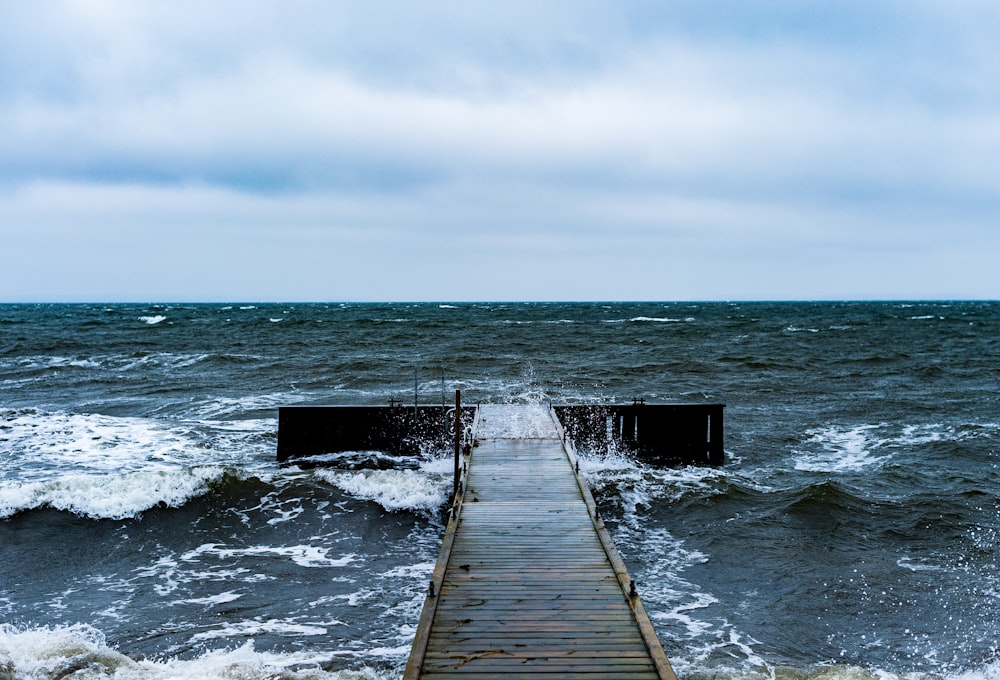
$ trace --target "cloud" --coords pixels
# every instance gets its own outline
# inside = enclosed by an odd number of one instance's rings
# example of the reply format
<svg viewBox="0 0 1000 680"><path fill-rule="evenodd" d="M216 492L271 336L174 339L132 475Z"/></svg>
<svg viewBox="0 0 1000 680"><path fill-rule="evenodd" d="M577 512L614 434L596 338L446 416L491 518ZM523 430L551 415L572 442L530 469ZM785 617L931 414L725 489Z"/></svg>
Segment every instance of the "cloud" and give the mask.
<svg viewBox="0 0 1000 680"><path fill-rule="evenodd" d="M637 297L636 290L692 297L775 296L791 280L817 295L878 295L890 271L916 290L931 290L906 267L967 266L991 247L1000 186L999 52L992 38L998 14L989 4L896 3L827 5L719 3L505 3L504 7L465 3L157 3L81 0L8 5L0 10L0 217L3 233L40 272L57 270L34 254L47 233L61 270L81 272L73 255L91 248L107 268L97 289L109 296L126 281L144 282L144 290L190 298L169 274L181 262L196 267L203 290L225 298L242 285L251 298L282 289L287 297L335 297L352 280L350 297L390 297L398 281L427 281L425 296L444 298L448 276L435 273L469 253L490 260L498 272L527 261L549 282L536 293L482 267L460 265L505 297L546 297L545 290L579 290L578 297ZM336 270L324 286L313 278L295 287L280 278L324 264ZM8 295L28 297L48 284L30 275ZM864 268L856 286L835 279L853 261ZM723 266L734 274L718 285L699 273ZM993 290L968 272L957 290ZM610 275L595 285L587 276L603 263ZM770 284L751 270L776 271ZM560 263L546 274L544 257Z"/></svg>
<svg viewBox="0 0 1000 680"><path fill-rule="evenodd" d="M745 45L745 40L703 44L666 36L643 41L627 52L616 39L598 66L572 68L556 59L555 77L543 67L537 75L508 60L488 61L494 50L456 48L458 78L441 77L448 52L434 46L433 35L420 44L443 55L423 58L412 77L368 78L367 62L346 47L349 58L317 59L316 37L294 50L282 36L280 13L256 11L236 22L236 35L212 51L204 38L189 49L182 37L199 31L180 22L181 12L143 12L111 2L115 12L69 14L88 19L77 30L94 43L69 51L64 61L76 75L78 95L57 97L32 89L8 102L0 113L0 123L12 133L5 166L6 179L197 182L255 189L390 190L472 176L501 180L512 177L554 183L637 184L684 192L826 194L970 191L982 197L995 192L998 134L995 110L945 99L916 107L914 98L930 98L945 74L932 72L926 91L893 92L898 68L875 65L835 47L825 51L796 41ZM200 19L209 36L221 31L227 14L219 10ZM253 28L273 19L280 27L263 32L263 47L249 51ZM333 24L358 25L363 19L335 15ZM474 35L483 25L458 12ZM394 46L386 53L421 52Z"/></svg>
<svg viewBox="0 0 1000 680"><path fill-rule="evenodd" d="M200 182L258 189L300 188L374 190L473 176L488 178L529 178L551 183L591 181L609 186L627 183L683 190L839 194L859 186L908 193L916 189L965 190L985 196L995 192L999 123L991 113L973 110L935 113L898 103L876 103L810 90L808 77L746 91L736 83L770 68L760 64L733 68L738 55L707 55L682 48L644 54L624 69L563 88L543 89L527 84L502 96L476 97L399 89L378 89L342 73L316 70L285 60L261 61L226 77L186 81L176 88L121 102L100 100L82 103L23 102L0 113L0 121L15 140L8 151L7 177ZM793 59L802 55L788 54L770 59Z"/></svg>

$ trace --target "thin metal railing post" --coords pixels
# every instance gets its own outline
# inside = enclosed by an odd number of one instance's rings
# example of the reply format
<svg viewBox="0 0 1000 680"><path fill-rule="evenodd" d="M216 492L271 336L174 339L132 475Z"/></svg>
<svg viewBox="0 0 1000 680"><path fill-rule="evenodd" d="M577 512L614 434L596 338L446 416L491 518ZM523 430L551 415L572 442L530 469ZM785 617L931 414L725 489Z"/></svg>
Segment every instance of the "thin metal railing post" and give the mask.
<svg viewBox="0 0 1000 680"><path fill-rule="evenodd" d="M460 457L461 453L460 449L461 441L461 393L459 389L456 389L455 398L454 437L454 473L453 498L457 498L458 493L460 470Z"/></svg>

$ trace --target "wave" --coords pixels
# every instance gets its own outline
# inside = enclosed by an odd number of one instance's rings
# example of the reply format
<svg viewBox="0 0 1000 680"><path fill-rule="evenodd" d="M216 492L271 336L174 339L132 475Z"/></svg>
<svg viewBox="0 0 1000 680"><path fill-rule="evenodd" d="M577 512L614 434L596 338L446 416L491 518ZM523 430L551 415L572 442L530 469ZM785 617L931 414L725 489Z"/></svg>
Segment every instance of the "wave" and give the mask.
<svg viewBox="0 0 1000 680"><path fill-rule="evenodd" d="M189 659L166 656L158 658L133 658L115 648L100 630L87 624L30 627L0 624L0 677L13 679L54 680L70 677L85 677L91 680L172 680L178 678L196 678L204 680L386 680L399 678L401 669L396 666L409 648L375 649L326 653L307 651L285 652L257 651L252 640L238 647L211 650ZM753 641L734 633L718 644L749 660L743 664L711 662L682 655L671 656L671 662L678 675L688 680L833 680L996 680L1000 675L1000 661L994 659L970 668L905 672L846 664L822 663L794 665L769 661L752 653ZM292 621L249 621L238 626L240 634L251 635L257 630L291 631L298 635L321 635L320 627L306 628ZM388 656L397 660L391 668L375 668L365 665L353 669L332 668L345 663L337 658L356 660L376 659L381 667ZM326 625L339 625L336 620Z"/></svg>
<svg viewBox="0 0 1000 680"><path fill-rule="evenodd" d="M141 352L127 351L122 353L70 355L29 355L0 359L0 368L7 374L23 379L36 379L55 374L64 375L68 372L94 374L102 371L120 377L121 374L152 371L171 371L208 367L212 368L255 364L260 361L260 357L252 354L225 352Z"/></svg>
<svg viewBox="0 0 1000 680"><path fill-rule="evenodd" d="M321 469L313 471L316 477L361 500L374 501L390 512L407 510L412 511L433 512L445 504L452 487L453 461L447 457L423 462L416 470L360 470L356 471Z"/></svg>
<svg viewBox="0 0 1000 680"><path fill-rule="evenodd" d="M159 659L133 659L109 645L105 635L99 629L83 624L49 627L17 627L10 624L0 624L0 678L43 680L56 680L68 677L84 677L95 680L104 678L118 680L171 680L175 678L197 678L203 680L341 680L385 680L398 677L399 673L362 667L356 670L329 670L330 656L311 652L275 653L255 650L251 641L235 649L223 649L206 652L194 659L167 658ZM261 628L277 626L272 622L263 622Z"/></svg>
<svg viewBox="0 0 1000 680"><path fill-rule="evenodd" d="M102 475L171 470L183 466L193 466L206 462L206 452L203 446L202 434L195 432L190 423L172 423L137 417L120 417L89 413L50 412L33 409L0 410L0 440L11 455L1 477L0 482L15 480L20 483L42 481L49 482L68 474Z"/></svg>
<svg viewBox="0 0 1000 680"><path fill-rule="evenodd" d="M676 318L672 317L659 317L637 316L637 317L614 319L605 319L602 323L690 323L695 322L697 318L693 317Z"/></svg>
<svg viewBox="0 0 1000 680"><path fill-rule="evenodd" d="M215 464L248 466L256 470L263 462L272 460L277 428L276 418L246 418L248 414L271 411L282 400L278 394L240 398L220 397L189 402L183 406L184 415L196 419L173 420L85 413L50 412L37 409L0 409L0 440L8 456L0 473L0 483L14 481L20 483L53 481L67 474L114 475L137 472L173 471L180 468ZM240 419L217 420L242 415Z"/></svg>
<svg viewBox="0 0 1000 680"><path fill-rule="evenodd" d="M654 469L621 455L582 453L579 460L603 515L639 586L647 612L666 640L674 640L672 653L681 656L675 666L682 677L768 677L778 665L764 658L776 653L774 630L762 635L759 621L749 608L767 599L767 578L751 575L734 588L728 582L734 559L727 544L744 535L757 553L744 563L765 569L783 584L775 588L781 599L796 598L809 605L829 606L813 585L790 586L783 570L799 558L803 560L791 570L812 570L835 583L853 556L860 563L871 562L864 573L883 588L890 582L899 593L910 592L915 607L930 578L939 582L937 596L958 610L966 606L963 592L969 583L987 591L996 580L993 556L997 532L990 529L991 515L977 506L994 507L993 491L970 497L970 482L944 487L944 492L914 493L911 470L888 464L877 476L886 483L873 485L869 477L801 474L765 463L762 467L692 468ZM887 646L852 652L851 663L870 654L875 664L885 664L891 678L895 662L913 670L913 660ZM933 658L923 667L940 679L955 667ZM982 632L992 630L991 616L968 624L977 628L967 640L982 640ZM861 672L856 666L824 666L831 677ZM824 645L800 642L787 647L825 655ZM879 589L863 584L859 602L877 601ZM819 561L830 560L830 565L810 565L809 551L821 547L830 553L817 553ZM818 669L796 669L793 677L810 678L822 675ZM939 428L907 432L901 437L928 436ZM707 664L734 662L740 666L707 669ZM888 639L902 635L902 629L885 631ZM797 544L813 546L795 556ZM883 611L871 620L892 619ZM881 555L892 556L882 565Z"/></svg>
<svg viewBox="0 0 1000 680"><path fill-rule="evenodd" d="M883 464L891 457L874 455L874 449L883 446L884 441L877 437L877 431L886 425L882 425L860 425L848 428L834 427L817 428L806 433L811 435L806 444L817 444L821 450L816 452L802 452L795 458L794 468L801 471L824 472L835 472L856 471Z"/></svg>
<svg viewBox="0 0 1000 680"><path fill-rule="evenodd" d="M239 548L231 548L218 544L212 543L202 545L183 554L180 559L186 561L195 560L205 555L209 555L222 559L258 556L280 557L287 558L299 566L310 568L323 567L344 567L357 561L357 555L353 554L342 555L336 558L332 558L328 556L329 549L310 545L280 546L268 546L264 545Z"/></svg>
<svg viewBox="0 0 1000 680"><path fill-rule="evenodd" d="M66 474L48 481L21 483L8 481L0 482L0 520L25 511L47 508L70 512L86 518L119 520L137 517L149 509L162 506L176 508L222 484L228 479L239 479L236 472L221 466L209 465L169 470L139 471L123 474Z"/></svg>
<svg viewBox="0 0 1000 680"><path fill-rule="evenodd" d="M884 544L899 569L908 572L934 572L930 577L945 583L958 574L965 583L994 583L991 554L996 534L988 531L983 540L990 547L980 560L972 551L969 516L951 515L937 496L889 498L871 496L869 488L857 489L830 478L779 476L770 480L794 486L766 486L759 477L762 470L701 468L653 469L620 454L584 454L579 459L617 546L621 550L638 585L647 613L668 644L668 653L679 676L704 680L787 677L805 680L901 680L954 678L996 680L1000 663L972 669L931 657L921 666L919 660L886 651L890 643L852 654L851 663L870 652L885 669L833 663L834 658L817 660L814 667L771 658L773 641L762 635L741 609L759 599L753 591L761 581L751 578L735 592L726 590L725 578L714 586L706 574L726 573L727 557L717 541L745 530L786 551L792 539L805 535L829 542L831 533L846 527L832 545L846 554ZM970 550L957 566L940 547L965 544ZM853 525L863 527L865 537L861 546L851 538ZM716 533L721 539L689 534ZM979 630L969 640L982 640ZM900 631L885 631L890 639ZM650 517L668 518L652 523ZM803 649L793 642L789 649ZM949 602L952 596L938 594Z"/></svg>
<svg viewBox="0 0 1000 680"><path fill-rule="evenodd" d="M675 504L738 492L742 486L760 491L767 490L757 482L739 477L728 469L702 466L658 467L650 466L628 455L613 451L601 453L578 451L578 457L581 471L595 494L608 501L620 504L627 518L633 518L637 526L641 522L635 517L639 509L665 503Z"/></svg>
<svg viewBox="0 0 1000 680"><path fill-rule="evenodd" d="M794 453L793 466L798 471L836 473L857 472L879 468L892 461L898 453L922 448L939 443L953 443L995 437L1000 427L997 423L948 424L930 423L900 425L885 423L851 425L834 425L806 430L808 437Z"/></svg>
<svg viewBox="0 0 1000 680"><path fill-rule="evenodd" d="M734 668L693 664L671 659L674 668L678 675L686 680L774 680L778 677L782 680L996 680L1000 675L1000 661L991 661L978 667L943 673L937 670L919 671L893 671L847 664L819 663L809 666L797 667L786 664L773 664L765 663L756 667L744 667Z"/></svg>
<svg viewBox="0 0 1000 680"><path fill-rule="evenodd" d="M218 418L262 411L276 411L279 406L290 404L300 400L301 396L288 393L274 393L235 397L220 396L207 399L203 401L199 400L188 413L195 417L216 419ZM274 423L275 429L277 424L275 418Z"/></svg>
<svg viewBox="0 0 1000 680"><path fill-rule="evenodd" d="M388 453L376 450L364 450L362 451L342 451L293 458L292 464L297 467L307 469L318 467L325 468L334 468L341 471L350 470L374 469L378 470L416 468L423 462L415 456L407 456Z"/></svg>
<svg viewBox="0 0 1000 680"><path fill-rule="evenodd" d="M168 317L161 315L152 315L150 316L141 316L138 320L142 321L149 325L155 325L165 321Z"/></svg>
<svg viewBox="0 0 1000 680"><path fill-rule="evenodd" d="M831 480L793 489L786 489L774 492L771 505L775 516L806 517L820 517L827 520L837 517L858 517L880 512L887 513L893 505L886 500L880 503L853 492L843 485Z"/></svg>

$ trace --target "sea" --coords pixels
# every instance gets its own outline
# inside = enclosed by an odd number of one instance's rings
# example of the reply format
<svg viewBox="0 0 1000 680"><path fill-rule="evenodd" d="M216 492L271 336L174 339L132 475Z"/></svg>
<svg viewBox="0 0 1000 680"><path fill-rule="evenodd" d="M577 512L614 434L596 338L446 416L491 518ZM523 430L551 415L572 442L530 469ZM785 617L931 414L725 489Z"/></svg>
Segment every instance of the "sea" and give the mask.
<svg viewBox="0 0 1000 680"><path fill-rule="evenodd" d="M653 467L612 449L578 451L600 510L679 678L683 679L996 680L1000 672L1000 302L857 302L270 304L0 304L0 679L384 679L401 677L444 530L443 511L451 486L450 452L430 449L402 458L361 450L322 467L280 466L276 459L278 408L298 404L453 404L455 390L471 403L725 403L725 463L719 467Z"/></svg>

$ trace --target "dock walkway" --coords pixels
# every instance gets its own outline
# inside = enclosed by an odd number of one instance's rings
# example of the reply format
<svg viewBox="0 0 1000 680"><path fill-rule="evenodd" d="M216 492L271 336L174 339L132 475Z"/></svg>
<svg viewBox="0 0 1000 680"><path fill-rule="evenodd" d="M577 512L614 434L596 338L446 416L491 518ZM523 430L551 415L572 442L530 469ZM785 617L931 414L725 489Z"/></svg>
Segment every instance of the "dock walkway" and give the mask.
<svg viewBox="0 0 1000 680"><path fill-rule="evenodd" d="M561 430L552 412L544 406L481 405L473 431L479 444L466 459L467 473L445 536L404 678L425 680L499 677L524 678L676 679L637 595L630 593L630 578L597 513L588 488L579 476L572 453L563 445Z"/></svg>

